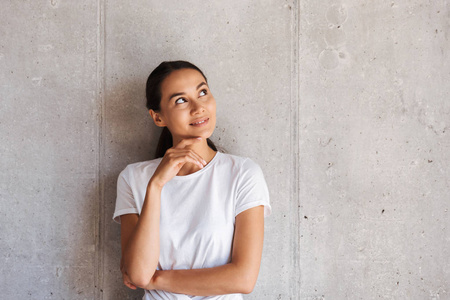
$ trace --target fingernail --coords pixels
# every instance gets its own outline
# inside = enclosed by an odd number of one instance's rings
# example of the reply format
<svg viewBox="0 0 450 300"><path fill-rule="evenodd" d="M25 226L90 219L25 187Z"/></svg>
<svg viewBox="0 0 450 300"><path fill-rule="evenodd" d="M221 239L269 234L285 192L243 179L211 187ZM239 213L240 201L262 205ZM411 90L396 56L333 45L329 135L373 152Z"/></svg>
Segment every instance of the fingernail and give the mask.
<svg viewBox="0 0 450 300"><path fill-rule="evenodd" d="M204 160L203 159L203 164L206 165L208 163Z"/></svg>
<svg viewBox="0 0 450 300"><path fill-rule="evenodd" d="M202 138L201 137L197 137L196 139L201 140Z"/></svg>

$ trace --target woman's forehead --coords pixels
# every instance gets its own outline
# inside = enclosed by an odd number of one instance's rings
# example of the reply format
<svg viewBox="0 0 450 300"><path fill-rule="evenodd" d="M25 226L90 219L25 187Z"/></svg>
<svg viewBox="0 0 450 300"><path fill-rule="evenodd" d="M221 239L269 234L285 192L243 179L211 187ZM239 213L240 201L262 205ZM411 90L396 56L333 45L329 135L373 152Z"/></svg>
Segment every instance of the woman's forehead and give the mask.
<svg viewBox="0 0 450 300"><path fill-rule="evenodd" d="M163 82L162 85L162 91L170 93L171 92L184 92L184 89L196 88L201 82L206 82L204 78L201 73L194 69L182 69L173 71Z"/></svg>

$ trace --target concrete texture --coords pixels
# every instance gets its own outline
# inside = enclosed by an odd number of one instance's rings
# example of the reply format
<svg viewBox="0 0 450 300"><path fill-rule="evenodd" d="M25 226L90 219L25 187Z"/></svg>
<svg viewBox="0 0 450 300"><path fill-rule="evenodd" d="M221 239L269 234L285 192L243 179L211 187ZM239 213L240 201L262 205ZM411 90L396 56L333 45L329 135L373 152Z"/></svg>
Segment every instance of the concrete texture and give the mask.
<svg viewBox="0 0 450 300"><path fill-rule="evenodd" d="M0 184L0 285L3 299L140 299L143 292L133 292L122 285L119 268L120 246L120 227L112 222L118 173L129 163L151 159L159 132L152 124L145 107L144 84L150 71L163 60L185 59L193 62L204 70L218 104L218 121L213 140L228 152L253 158L262 166L270 189L273 213L266 221L265 249L257 288L245 299L306 299L450 299L450 235L449 231L450 109L450 62L449 58L450 6L449 1L227 1L71 1L49 0L45 1L3 1L0 22L0 158L2 170Z"/></svg>
<svg viewBox="0 0 450 300"><path fill-rule="evenodd" d="M324 1L320 2L300 1L299 84L299 132L300 154L299 159L300 215L300 299L450 299L450 184L450 136L450 62L449 58L450 6L449 1Z"/></svg>

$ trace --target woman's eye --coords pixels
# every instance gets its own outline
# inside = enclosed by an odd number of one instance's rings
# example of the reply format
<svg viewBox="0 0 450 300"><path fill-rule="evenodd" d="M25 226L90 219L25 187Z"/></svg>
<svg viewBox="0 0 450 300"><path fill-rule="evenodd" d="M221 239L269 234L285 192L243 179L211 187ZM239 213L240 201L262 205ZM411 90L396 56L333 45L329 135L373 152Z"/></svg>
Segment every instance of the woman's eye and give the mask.
<svg viewBox="0 0 450 300"><path fill-rule="evenodd" d="M187 101L183 98L178 98L175 102L176 104L180 104L185 102Z"/></svg>
<svg viewBox="0 0 450 300"><path fill-rule="evenodd" d="M206 89L203 89L202 91L201 89L200 96L203 96L207 94L207 93Z"/></svg>

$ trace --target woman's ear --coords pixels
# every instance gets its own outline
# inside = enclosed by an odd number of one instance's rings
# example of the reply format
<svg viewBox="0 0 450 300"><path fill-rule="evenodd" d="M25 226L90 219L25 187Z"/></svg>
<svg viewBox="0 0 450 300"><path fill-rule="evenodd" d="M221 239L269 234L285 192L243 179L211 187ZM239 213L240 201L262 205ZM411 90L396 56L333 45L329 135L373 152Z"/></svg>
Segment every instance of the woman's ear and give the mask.
<svg viewBox="0 0 450 300"><path fill-rule="evenodd" d="M165 122L161 119L160 113L155 112L154 110L150 109L149 112L156 126L161 127L166 127L166 126Z"/></svg>

